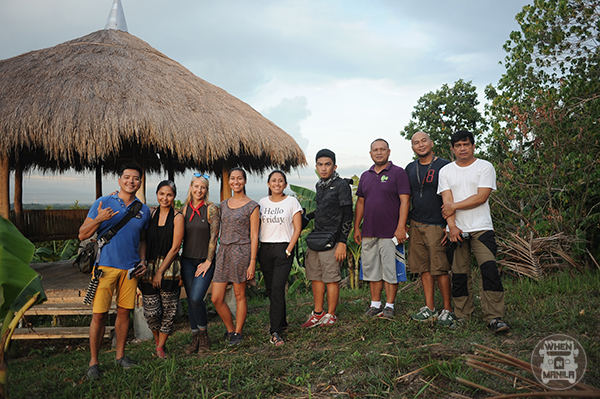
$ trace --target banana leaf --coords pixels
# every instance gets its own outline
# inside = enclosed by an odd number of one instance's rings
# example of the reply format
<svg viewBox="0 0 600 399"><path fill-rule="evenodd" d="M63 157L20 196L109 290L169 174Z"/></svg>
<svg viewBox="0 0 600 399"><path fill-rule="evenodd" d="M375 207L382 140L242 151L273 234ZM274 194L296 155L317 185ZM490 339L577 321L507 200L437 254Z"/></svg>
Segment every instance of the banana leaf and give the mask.
<svg viewBox="0 0 600 399"><path fill-rule="evenodd" d="M29 266L32 259L35 247L28 239L24 237L10 221L0 216L0 288L0 322L4 322L5 318L10 311L10 319L13 313L19 311L35 294L40 293L38 298L36 304L43 302L47 299L42 286L41 280L41 276Z"/></svg>
<svg viewBox="0 0 600 399"><path fill-rule="evenodd" d="M307 188L300 186L290 184L290 189L299 196L311 200L315 200L316 198L316 192Z"/></svg>

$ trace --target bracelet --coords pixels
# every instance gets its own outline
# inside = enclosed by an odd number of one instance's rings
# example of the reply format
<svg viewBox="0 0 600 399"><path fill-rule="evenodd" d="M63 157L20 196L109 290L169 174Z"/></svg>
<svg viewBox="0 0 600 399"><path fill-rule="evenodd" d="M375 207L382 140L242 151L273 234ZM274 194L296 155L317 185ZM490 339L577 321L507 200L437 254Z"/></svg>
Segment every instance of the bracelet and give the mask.
<svg viewBox="0 0 600 399"><path fill-rule="evenodd" d="M291 256L291 252L286 249L285 252L288 257Z"/></svg>

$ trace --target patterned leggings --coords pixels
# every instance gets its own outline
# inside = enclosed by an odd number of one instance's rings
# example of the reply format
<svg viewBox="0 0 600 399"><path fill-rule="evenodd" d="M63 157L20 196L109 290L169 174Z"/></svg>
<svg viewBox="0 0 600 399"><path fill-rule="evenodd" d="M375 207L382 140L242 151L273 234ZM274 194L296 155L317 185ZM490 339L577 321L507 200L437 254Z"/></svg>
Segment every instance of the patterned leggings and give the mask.
<svg viewBox="0 0 600 399"><path fill-rule="evenodd" d="M143 294L143 304L144 314L149 328L153 331L160 331L160 333L169 334L171 333L175 318L180 294L180 290L166 292L162 290L156 294Z"/></svg>

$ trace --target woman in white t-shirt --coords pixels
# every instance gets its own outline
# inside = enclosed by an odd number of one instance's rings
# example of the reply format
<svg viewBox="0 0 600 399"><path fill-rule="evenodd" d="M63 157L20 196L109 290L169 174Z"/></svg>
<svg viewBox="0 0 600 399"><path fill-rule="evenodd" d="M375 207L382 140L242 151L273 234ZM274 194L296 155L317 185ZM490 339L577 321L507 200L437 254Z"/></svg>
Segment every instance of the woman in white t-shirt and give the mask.
<svg viewBox="0 0 600 399"><path fill-rule="evenodd" d="M285 288L293 262L292 251L301 233L302 219L302 209L297 199L286 195L283 190L287 187L287 177L282 171L276 170L269 174L268 178L269 196L259 200L261 222L259 233L260 248L258 258L264 277L270 304L269 310L271 343L277 346L283 345L284 341L281 337L283 330L287 328L285 294Z"/></svg>

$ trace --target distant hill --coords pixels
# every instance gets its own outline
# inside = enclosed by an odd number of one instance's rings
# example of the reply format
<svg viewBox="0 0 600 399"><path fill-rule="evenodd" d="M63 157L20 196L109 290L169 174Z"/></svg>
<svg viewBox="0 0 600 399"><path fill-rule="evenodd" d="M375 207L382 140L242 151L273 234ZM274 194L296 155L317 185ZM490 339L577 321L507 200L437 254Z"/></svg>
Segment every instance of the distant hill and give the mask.
<svg viewBox="0 0 600 399"><path fill-rule="evenodd" d="M73 203L69 204L40 204L31 203L27 204L23 204L23 210L41 210L54 209L58 210L67 209L89 209L92 204L82 204L78 203L74 204ZM14 204L11 204L11 210L14 210Z"/></svg>
<svg viewBox="0 0 600 399"><path fill-rule="evenodd" d="M36 203L23 204L23 210L42 210L53 209L57 210L68 209L89 209L92 204L82 204L78 203L64 204L58 204L60 203L52 204L34 204ZM10 209L14 211L14 204L11 204ZM149 204L149 206L157 206L156 202L153 204Z"/></svg>

